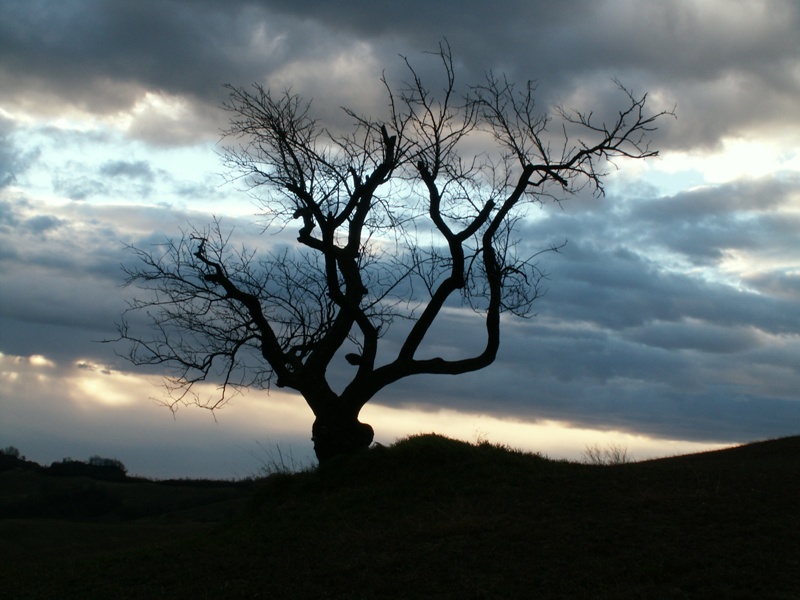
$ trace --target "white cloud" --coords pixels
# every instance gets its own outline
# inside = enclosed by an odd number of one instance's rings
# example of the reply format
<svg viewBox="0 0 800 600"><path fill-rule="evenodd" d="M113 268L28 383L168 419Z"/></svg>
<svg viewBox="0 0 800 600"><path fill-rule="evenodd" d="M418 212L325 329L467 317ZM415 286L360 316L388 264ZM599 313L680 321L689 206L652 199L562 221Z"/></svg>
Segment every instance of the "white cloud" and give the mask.
<svg viewBox="0 0 800 600"><path fill-rule="evenodd" d="M225 125L224 117L220 111L212 110L208 107L190 102L187 98L164 93L148 92L128 111L119 113L112 118L112 123L132 138L157 146L176 146L215 143L219 137L219 131Z"/></svg>
<svg viewBox="0 0 800 600"><path fill-rule="evenodd" d="M776 173L793 171L800 172L800 152L797 148L800 143L800 130L796 136L777 136L765 139L763 135L722 139L718 148L711 151L697 152L667 152L657 164L658 169L667 173L677 173L691 171L702 173L705 184L720 184L743 180L755 180Z"/></svg>

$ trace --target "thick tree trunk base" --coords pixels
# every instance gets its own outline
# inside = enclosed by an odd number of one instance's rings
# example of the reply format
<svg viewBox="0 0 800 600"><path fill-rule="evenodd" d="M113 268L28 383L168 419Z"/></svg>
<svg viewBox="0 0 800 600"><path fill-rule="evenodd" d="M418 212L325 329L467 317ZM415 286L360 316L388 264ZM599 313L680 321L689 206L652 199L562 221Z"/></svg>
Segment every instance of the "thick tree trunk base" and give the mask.
<svg viewBox="0 0 800 600"><path fill-rule="evenodd" d="M351 419L342 420L338 419L324 419L316 418L312 428L312 438L317 458L321 463L337 456L350 455L368 448L374 439L374 430L370 425Z"/></svg>

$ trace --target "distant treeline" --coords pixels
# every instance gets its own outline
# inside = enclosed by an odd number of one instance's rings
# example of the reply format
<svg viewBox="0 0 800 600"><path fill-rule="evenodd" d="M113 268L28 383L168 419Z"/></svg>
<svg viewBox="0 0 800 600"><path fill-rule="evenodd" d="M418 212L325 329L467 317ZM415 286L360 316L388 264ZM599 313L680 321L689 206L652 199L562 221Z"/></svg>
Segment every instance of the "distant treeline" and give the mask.
<svg viewBox="0 0 800 600"><path fill-rule="evenodd" d="M25 458L16 447L10 446L0 450L0 472L18 469L36 471L43 474L64 477L72 477L79 476L111 481L118 481L127 479L127 468L120 460L93 455L87 461L83 461L67 458L57 461L46 467Z"/></svg>

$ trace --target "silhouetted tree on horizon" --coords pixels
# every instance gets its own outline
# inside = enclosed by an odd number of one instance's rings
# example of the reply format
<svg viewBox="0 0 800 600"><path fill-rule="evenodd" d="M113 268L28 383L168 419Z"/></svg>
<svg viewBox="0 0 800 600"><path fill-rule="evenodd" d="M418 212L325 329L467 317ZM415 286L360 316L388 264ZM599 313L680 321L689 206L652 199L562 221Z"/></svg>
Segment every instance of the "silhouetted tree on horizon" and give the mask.
<svg viewBox="0 0 800 600"><path fill-rule="evenodd" d="M127 357L137 365L165 365L176 369L168 381L171 408L191 402L214 410L226 403L231 391L249 387L268 388L270 384L300 392L316 417L311 432L319 461L370 446L374 430L358 420L362 407L385 387L407 377L422 374L460 374L483 369L494 362L500 342L500 314L530 316L542 275L535 262L537 251L528 252L515 233L527 207L550 199L557 200L588 186L602 195L605 164L616 158L644 159L658 154L647 145L658 118L671 112L646 113L646 100L619 86L625 103L610 123L596 122L593 114L556 109L560 125L551 133L552 117L538 113L531 81L521 88L493 74L464 94L458 93L450 47L443 43L438 52L445 78L440 94L432 92L406 58L409 81L395 89L383 78L388 100L387 116L377 120L344 108L354 127L347 133L332 132L313 118L310 104L290 91L275 93L255 83L251 89L227 86L231 96L224 107L232 115L226 137L236 143L225 150L225 162L261 201L268 231L281 231L299 221L297 243L262 254L233 247L218 221L166 242L159 250L134 248L139 266L127 269L128 281L149 291L128 308L149 317L153 335L135 334L123 316L119 338L131 343ZM424 354L432 327L447 303L460 294L461 302L481 316L485 333L480 349L470 356L457 358ZM408 325L396 347L383 347L381 341L399 319ZM195 389L200 382L218 383L219 395L204 398ZM331 370L353 370L339 391L331 384Z"/></svg>

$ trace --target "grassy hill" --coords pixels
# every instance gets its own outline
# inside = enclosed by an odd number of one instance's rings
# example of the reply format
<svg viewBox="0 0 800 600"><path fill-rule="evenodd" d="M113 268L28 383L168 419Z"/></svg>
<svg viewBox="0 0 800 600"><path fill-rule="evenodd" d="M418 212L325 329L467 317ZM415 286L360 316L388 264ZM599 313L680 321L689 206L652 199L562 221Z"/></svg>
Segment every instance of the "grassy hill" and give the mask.
<svg viewBox="0 0 800 600"><path fill-rule="evenodd" d="M132 482L94 482L119 499L114 510L96 518L7 518L0 520L0 588L3 598L702 598L800 599L800 437L767 441L721 451L629 464L602 466L556 461L487 444L472 445L436 436L418 436L304 473L273 476L256 483L223 484Z"/></svg>

